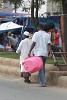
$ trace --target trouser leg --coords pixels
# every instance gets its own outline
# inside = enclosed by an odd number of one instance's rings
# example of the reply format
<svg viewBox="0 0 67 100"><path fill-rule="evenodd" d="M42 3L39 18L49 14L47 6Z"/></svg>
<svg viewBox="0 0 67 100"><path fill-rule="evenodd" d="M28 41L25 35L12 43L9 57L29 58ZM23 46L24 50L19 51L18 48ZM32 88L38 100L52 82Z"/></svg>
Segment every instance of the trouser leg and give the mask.
<svg viewBox="0 0 67 100"><path fill-rule="evenodd" d="M46 81L45 74L45 66L46 58L41 56L43 63L43 67L42 67L40 71L39 69L39 82L41 86L45 85Z"/></svg>

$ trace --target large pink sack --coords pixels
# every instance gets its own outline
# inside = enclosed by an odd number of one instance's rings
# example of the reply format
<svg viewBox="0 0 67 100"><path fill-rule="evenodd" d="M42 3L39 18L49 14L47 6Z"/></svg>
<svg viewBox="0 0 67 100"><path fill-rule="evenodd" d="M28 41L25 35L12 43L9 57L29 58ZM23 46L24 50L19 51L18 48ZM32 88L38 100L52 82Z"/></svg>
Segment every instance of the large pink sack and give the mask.
<svg viewBox="0 0 67 100"><path fill-rule="evenodd" d="M33 57L29 57L25 59L22 63L23 66L24 64L24 68L25 72L29 72L30 74L38 71L42 68L43 64L42 59L41 58L36 56L31 56Z"/></svg>

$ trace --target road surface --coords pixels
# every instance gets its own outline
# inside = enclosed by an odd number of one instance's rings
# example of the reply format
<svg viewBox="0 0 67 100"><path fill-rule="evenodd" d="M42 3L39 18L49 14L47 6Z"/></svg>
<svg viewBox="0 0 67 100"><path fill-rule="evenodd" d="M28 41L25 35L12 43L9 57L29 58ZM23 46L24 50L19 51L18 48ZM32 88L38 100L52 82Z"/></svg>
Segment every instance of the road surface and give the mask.
<svg viewBox="0 0 67 100"><path fill-rule="evenodd" d="M53 87L49 86L43 87L39 87L39 84L33 84L35 83L30 84L24 83L23 79L21 78L15 78L3 76L0 75L0 100L67 100L67 89L65 88Z"/></svg>

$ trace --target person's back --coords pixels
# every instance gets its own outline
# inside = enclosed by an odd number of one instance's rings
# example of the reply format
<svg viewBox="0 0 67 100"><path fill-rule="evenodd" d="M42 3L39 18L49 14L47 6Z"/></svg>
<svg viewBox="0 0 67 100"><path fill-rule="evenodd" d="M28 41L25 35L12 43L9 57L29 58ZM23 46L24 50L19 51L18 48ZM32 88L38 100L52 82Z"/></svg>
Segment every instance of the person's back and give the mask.
<svg viewBox="0 0 67 100"><path fill-rule="evenodd" d="M17 47L16 53L19 53L20 51L20 63L21 73L21 77L22 75L25 79L25 83L26 82L30 83L29 76L30 74L29 73L25 73L24 70L24 65L23 67L22 63L28 56L29 51L32 43L32 41L33 40L29 39L29 32L26 31L22 34L24 34L24 40L21 41L18 48ZM27 74L27 75L26 76L26 74Z"/></svg>
<svg viewBox="0 0 67 100"><path fill-rule="evenodd" d="M41 87L45 87L46 82L45 75L45 66L46 58L48 55L48 51L51 55L51 46L50 35L44 31L44 27L43 24L39 24L38 27L38 32L35 32L32 39L33 43L32 44L28 55L30 56L32 50L34 47L34 54L35 56L39 56L42 60L43 61L43 65L41 69L39 71L39 79L40 85Z"/></svg>
<svg viewBox="0 0 67 100"><path fill-rule="evenodd" d="M41 30L39 31L34 33L34 35L32 39L32 40L36 42L36 44L34 48L34 54L37 56L48 56L48 47L47 49L48 45L48 41L50 43L49 39L50 41L49 37L50 39L49 33L48 35L45 31ZM35 39L35 37L36 37L36 38Z"/></svg>
<svg viewBox="0 0 67 100"><path fill-rule="evenodd" d="M32 42L32 40L28 38L25 38L25 39L21 41L20 46L21 44L20 52L21 50L21 59L25 60L24 59L29 56L28 55Z"/></svg>

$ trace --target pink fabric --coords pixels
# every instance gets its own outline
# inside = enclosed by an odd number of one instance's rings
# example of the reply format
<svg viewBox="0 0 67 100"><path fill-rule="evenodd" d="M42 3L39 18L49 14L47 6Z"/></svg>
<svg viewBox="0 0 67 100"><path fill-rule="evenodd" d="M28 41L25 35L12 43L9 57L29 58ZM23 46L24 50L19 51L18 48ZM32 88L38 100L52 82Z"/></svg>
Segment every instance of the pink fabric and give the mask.
<svg viewBox="0 0 67 100"><path fill-rule="evenodd" d="M42 68L43 64L42 59L41 58L36 56L31 56L33 57L29 57L25 59L22 63L23 66L24 64L24 68L25 72L33 73L40 70Z"/></svg>

